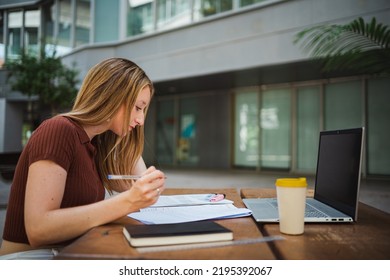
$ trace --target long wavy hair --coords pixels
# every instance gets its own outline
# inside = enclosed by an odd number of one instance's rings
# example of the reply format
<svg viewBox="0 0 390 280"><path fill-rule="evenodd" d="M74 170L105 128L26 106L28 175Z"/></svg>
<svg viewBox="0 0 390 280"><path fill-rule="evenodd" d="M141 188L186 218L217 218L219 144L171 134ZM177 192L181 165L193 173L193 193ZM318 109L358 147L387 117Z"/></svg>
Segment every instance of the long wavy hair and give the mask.
<svg viewBox="0 0 390 280"><path fill-rule="evenodd" d="M152 97L154 93L153 85L151 81L142 69L132 61L122 58L110 58L99 63L89 70L78 93L73 107L71 111L62 115L68 117L82 125L94 126L99 125L111 119L117 112L120 107L124 104L126 109L125 118L122 130L122 136L118 136L111 131L107 131L94 137L93 141L97 150L96 164L103 183L109 194L114 190L119 190L124 189L122 183L116 180L108 180L108 174L130 174L134 168L137 161L142 154L144 146L144 130L143 126L138 126L129 133L127 128L130 121L131 110L134 106L138 95L144 87L149 86ZM146 114L147 108L144 109Z"/></svg>

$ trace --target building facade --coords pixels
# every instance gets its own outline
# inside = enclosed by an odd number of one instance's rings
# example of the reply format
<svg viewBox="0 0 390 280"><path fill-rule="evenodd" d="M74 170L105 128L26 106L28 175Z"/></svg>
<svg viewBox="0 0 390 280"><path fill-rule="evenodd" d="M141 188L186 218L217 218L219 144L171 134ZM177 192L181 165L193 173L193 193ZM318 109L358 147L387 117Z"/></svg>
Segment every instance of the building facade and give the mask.
<svg viewBox="0 0 390 280"><path fill-rule="evenodd" d="M318 25L348 23L360 16L369 22L373 18L390 27L390 2L386 0L189 0L89 0L13 1L2 0L0 5L1 21L0 42L3 61L17 58L22 50L37 51L43 46L48 53L55 49L67 65L76 64L82 78L91 66L108 57L123 57L133 60L143 68L154 82L156 91L145 126L146 138L144 158L146 162L160 167L213 168L221 169L242 168L260 171L280 171L295 174L315 174L319 131L365 126L366 130L363 176L390 176L390 132L388 122L390 118L390 77L383 75L375 76L354 72L324 73L318 63L313 62L300 46L293 43L296 34L306 28ZM10 92L4 73L0 75L0 151L22 149L22 144L14 139L22 138L23 114L25 103L22 96Z"/></svg>

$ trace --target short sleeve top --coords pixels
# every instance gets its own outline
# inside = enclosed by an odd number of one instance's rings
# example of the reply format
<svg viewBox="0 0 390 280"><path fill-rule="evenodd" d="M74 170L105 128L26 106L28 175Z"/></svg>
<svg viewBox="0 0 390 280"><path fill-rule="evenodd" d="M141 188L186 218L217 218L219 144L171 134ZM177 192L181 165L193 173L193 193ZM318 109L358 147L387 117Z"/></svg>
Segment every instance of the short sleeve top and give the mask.
<svg viewBox="0 0 390 280"><path fill-rule="evenodd" d="M66 185L60 208L65 208L85 205L100 201L104 199L105 191L95 163L96 149L90 140L84 129L74 121L69 118L62 116L57 116L45 121L35 130L21 154L15 172L11 188L3 235L4 240L29 244L24 223L24 206L26 186L29 166L33 163L42 160L50 160L61 166L67 173Z"/></svg>

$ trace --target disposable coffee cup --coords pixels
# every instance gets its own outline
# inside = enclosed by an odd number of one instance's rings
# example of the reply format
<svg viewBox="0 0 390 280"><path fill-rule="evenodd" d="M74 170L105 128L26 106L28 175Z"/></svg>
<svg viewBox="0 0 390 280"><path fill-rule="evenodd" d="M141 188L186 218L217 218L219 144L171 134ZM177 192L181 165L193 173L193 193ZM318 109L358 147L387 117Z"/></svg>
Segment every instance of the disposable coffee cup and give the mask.
<svg viewBox="0 0 390 280"><path fill-rule="evenodd" d="M277 199L279 216L279 224L280 232L284 234L295 235L299 235L304 233L304 217L306 201L306 197L307 183L306 178L281 178L276 180Z"/></svg>

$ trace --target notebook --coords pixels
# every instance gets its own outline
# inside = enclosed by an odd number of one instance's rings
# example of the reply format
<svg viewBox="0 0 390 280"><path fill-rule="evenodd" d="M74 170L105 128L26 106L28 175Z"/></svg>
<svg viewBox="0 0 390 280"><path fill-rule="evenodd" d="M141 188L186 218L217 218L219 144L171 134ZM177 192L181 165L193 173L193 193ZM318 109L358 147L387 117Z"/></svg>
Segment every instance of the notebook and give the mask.
<svg viewBox="0 0 390 280"><path fill-rule="evenodd" d="M195 221L197 222L192 222L173 224L135 225L129 224L124 224L123 233L131 245L135 247L167 245L177 244L200 243L207 242L226 241L233 240L233 232L229 229L213 221Z"/></svg>
<svg viewBox="0 0 390 280"><path fill-rule="evenodd" d="M340 130L324 131L320 132L319 143L314 191L314 197L306 200L305 222L350 222L357 221L362 156L363 150L364 128L357 128ZM278 222L277 198L248 198L242 200L247 208L251 210L254 218L257 222Z"/></svg>

